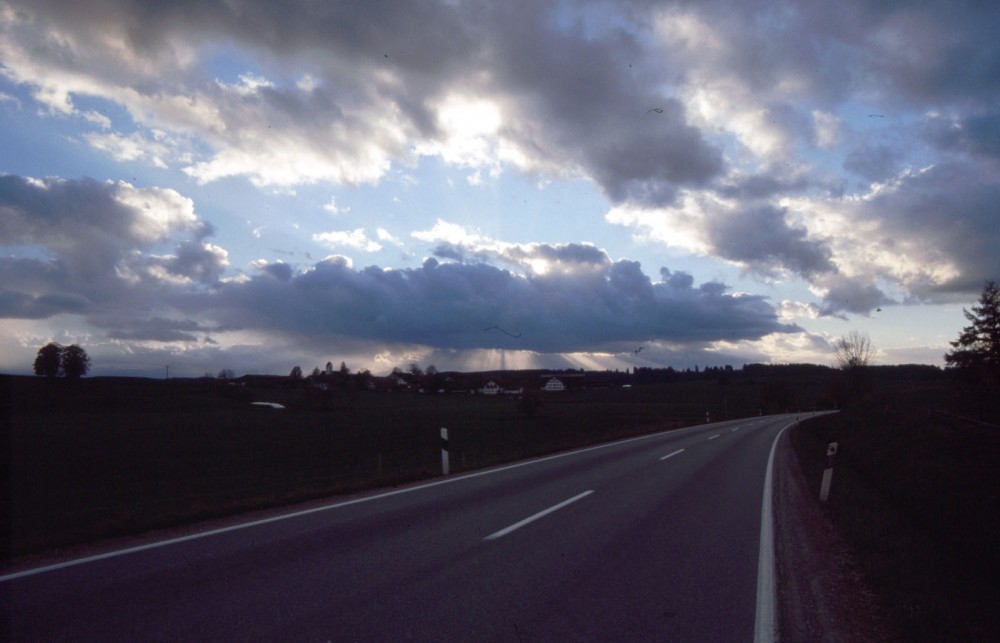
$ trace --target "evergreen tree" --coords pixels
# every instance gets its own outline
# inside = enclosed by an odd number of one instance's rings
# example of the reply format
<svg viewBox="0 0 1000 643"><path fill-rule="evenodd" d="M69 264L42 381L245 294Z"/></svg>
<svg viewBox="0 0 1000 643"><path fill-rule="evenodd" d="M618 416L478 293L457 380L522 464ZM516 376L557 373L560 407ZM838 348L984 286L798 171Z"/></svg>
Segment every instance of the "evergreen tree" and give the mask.
<svg viewBox="0 0 1000 643"><path fill-rule="evenodd" d="M963 308L963 315L972 323L963 329L957 340L949 342L954 349L944 356L947 367L961 370L975 377L987 380L1000 381L1000 288L995 281L991 280L986 283L977 305L973 305L970 311Z"/></svg>

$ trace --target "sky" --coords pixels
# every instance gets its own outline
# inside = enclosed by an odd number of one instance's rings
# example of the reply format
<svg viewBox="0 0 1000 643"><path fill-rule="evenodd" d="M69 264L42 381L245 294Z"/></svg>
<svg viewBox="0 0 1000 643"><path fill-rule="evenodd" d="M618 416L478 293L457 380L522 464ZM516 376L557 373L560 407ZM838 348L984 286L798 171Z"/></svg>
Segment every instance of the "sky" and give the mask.
<svg viewBox="0 0 1000 643"><path fill-rule="evenodd" d="M38 348L50 341L83 346L92 359L92 375L191 376L220 372L281 374L333 364L380 374L413 363L445 370L742 366L746 363L832 363L832 342L854 330L870 335L878 363L940 363L987 280L1000 277L1000 4L989 2L781 1L553 1L419 0L371 2L254 1L0 0L0 372L28 373Z"/></svg>

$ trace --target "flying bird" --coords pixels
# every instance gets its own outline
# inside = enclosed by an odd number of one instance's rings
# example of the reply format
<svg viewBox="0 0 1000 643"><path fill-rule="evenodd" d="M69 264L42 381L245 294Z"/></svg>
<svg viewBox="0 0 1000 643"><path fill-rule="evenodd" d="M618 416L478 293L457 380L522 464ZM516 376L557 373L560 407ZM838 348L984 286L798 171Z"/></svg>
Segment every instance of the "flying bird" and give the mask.
<svg viewBox="0 0 1000 643"><path fill-rule="evenodd" d="M492 330L497 330L513 338L519 338L523 335L521 333L513 334L509 332L498 326L494 325L484 329L483 328L484 332Z"/></svg>
<svg viewBox="0 0 1000 643"><path fill-rule="evenodd" d="M658 114L662 114L664 110L661 108L654 107L649 109L646 113L654 112Z"/></svg>
<svg viewBox="0 0 1000 643"><path fill-rule="evenodd" d="M868 117L871 118L875 118L875 117L879 118L883 118L886 116L882 114L868 114Z"/></svg>
<svg viewBox="0 0 1000 643"><path fill-rule="evenodd" d="M644 347L641 346L634 350L634 354L637 355L642 351Z"/></svg>

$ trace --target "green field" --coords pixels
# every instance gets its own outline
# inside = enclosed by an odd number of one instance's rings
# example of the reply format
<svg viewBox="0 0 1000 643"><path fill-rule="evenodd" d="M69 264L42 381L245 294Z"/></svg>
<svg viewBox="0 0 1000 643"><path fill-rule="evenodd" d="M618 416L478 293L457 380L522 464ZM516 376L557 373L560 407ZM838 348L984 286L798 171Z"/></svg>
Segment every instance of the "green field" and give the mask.
<svg viewBox="0 0 1000 643"><path fill-rule="evenodd" d="M706 412L714 420L816 405L830 387L825 378L781 380L766 378L704 379L539 395L541 405L531 416L520 409L516 398L452 393L318 391L301 388L249 388L213 380L155 380L124 378L89 378L78 381L3 376L8 420L3 443L9 464L8 556L258 508L440 475L440 427L449 428L451 471L457 472L633 435L705 422ZM281 402L283 410L251 406L253 401Z"/></svg>

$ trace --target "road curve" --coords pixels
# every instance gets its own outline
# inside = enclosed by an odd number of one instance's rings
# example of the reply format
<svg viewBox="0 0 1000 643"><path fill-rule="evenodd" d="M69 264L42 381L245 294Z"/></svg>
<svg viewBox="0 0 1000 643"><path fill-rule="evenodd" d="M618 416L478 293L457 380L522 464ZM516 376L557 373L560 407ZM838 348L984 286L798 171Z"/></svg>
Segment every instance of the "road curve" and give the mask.
<svg viewBox="0 0 1000 643"><path fill-rule="evenodd" d="M796 416L770 416L671 431L350 499L145 545L0 576L0 607L7 640L218 640L273 639L333 641L550 640L644 640L725 641L761 639L759 578L768 543L761 544L763 491L769 458L776 437Z"/></svg>

